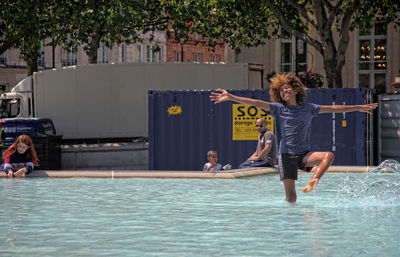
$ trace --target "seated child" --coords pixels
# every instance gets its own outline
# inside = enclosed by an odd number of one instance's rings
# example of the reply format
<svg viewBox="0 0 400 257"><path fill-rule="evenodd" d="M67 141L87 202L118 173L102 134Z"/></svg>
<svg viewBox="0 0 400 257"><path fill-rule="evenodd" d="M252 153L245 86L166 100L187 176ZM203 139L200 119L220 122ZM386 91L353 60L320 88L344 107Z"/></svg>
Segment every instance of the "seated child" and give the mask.
<svg viewBox="0 0 400 257"><path fill-rule="evenodd" d="M222 165L218 163L218 155L216 151L215 150L211 150L207 152L207 158L209 162L204 165L203 170L204 171L208 172L209 171L221 171L222 169Z"/></svg>
<svg viewBox="0 0 400 257"><path fill-rule="evenodd" d="M0 170L4 170L7 175L11 178L15 176L16 177L22 177L29 173L33 171L34 167L38 165L38 160L36 152L34 148L32 140L29 136L25 135L20 135L17 139L3 154L4 163L1 165Z"/></svg>

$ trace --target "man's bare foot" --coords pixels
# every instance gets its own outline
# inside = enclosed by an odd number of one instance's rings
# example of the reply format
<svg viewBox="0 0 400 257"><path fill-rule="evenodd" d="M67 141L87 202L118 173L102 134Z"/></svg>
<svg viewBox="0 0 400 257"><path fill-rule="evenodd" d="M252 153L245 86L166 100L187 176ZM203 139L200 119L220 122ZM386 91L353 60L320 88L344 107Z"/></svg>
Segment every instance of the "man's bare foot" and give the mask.
<svg viewBox="0 0 400 257"><path fill-rule="evenodd" d="M311 179L308 184L307 186L306 184L306 186L302 188L302 191L305 193L312 192L310 191L314 190L317 185L319 181L319 179L315 178L317 179Z"/></svg>

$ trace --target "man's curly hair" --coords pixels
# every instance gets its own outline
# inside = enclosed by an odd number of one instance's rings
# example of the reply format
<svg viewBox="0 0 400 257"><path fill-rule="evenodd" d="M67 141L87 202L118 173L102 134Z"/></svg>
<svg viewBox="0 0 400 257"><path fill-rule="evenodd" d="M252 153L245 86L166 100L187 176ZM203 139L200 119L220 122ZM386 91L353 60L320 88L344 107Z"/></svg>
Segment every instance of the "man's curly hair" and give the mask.
<svg viewBox="0 0 400 257"><path fill-rule="evenodd" d="M282 99L280 95L280 89L285 83L293 88L293 90L297 92L296 96L296 100L297 104L300 104L304 102L306 97L306 91L305 87L301 82L299 78L291 74L276 74L271 80L270 92L271 100L272 102L281 103L285 103Z"/></svg>

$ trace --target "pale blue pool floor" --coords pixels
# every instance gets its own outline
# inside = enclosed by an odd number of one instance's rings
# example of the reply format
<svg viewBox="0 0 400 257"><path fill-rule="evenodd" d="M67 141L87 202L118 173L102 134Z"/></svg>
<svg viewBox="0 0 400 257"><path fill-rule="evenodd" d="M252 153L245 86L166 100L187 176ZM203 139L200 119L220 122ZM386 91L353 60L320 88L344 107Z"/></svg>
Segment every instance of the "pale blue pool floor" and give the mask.
<svg viewBox="0 0 400 257"><path fill-rule="evenodd" d="M301 189L309 180L310 174L301 174L297 183L298 200L296 204L290 204L284 201L284 190L277 174L243 179L227 180L189 179L56 179L52 178L0 179L0 256L399 256L400 246L398 237L400 230L400 191L398 174L382 174L366 180L366 174L328 173L319 184L317 190L309 194L301 194Z"/></svg>

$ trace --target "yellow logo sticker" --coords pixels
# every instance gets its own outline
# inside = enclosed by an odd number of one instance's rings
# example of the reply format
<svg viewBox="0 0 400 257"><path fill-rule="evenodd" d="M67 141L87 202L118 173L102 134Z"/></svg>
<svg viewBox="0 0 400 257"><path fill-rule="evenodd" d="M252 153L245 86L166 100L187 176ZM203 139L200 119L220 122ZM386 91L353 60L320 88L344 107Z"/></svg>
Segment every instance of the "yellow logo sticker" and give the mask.
<svg viewBox="0 0 400 257"><path fill-rule="evenodd" d="M264 118L267 122L267 126L268 130L274 132L274 121L272 116L266 111L258 107L241 104L232 104L232 132L233 140L258 140L258 136L259 134L255 127L257 119Z"/></svg>
<svg viewBox="0 0 400 257"><path fill-rule="evenodd" d="M175 105L177 106L172 106L168 108L168 111L169 115L178 115L182 113L182 109L181 106L179 106Z"/></svg>

